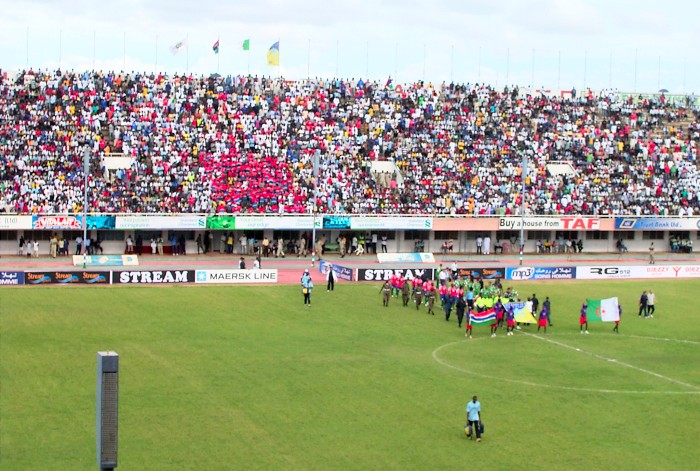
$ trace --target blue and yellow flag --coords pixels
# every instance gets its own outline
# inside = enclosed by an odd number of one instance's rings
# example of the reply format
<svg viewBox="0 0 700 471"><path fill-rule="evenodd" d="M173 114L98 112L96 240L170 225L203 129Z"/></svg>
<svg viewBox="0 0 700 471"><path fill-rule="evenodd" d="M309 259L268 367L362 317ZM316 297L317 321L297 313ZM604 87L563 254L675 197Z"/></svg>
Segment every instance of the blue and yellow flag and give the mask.
<svg viewBox="0 0 700 471"><path fill-rule="evenodd" d="M506 310L512 305L514 309L514 320L517 322L529 324L536 324L537 320L535 316L532 312L530 308L526 303L522 302L518 302L514 303L506 303L504 306Z"/></svg>
<svg viewBox="0 0 700 471"><path fill-rule="evenodd" d="M279 66L279 41L273 44L269 49L267 55L267 62L269 66Z"/></svg>

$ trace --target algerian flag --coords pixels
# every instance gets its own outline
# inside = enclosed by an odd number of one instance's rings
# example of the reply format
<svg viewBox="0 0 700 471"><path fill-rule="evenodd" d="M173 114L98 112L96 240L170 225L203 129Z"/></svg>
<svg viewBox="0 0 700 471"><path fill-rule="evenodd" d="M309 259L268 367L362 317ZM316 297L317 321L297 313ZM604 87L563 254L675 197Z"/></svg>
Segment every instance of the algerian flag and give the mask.
<svg viewBox="0 0 700 471"><path fill-rule="evenodd" d="M620 320L619 311L619 305L617 296L612 298L597 300L587 299L587 318L588 322L611 322Z"/></svg>

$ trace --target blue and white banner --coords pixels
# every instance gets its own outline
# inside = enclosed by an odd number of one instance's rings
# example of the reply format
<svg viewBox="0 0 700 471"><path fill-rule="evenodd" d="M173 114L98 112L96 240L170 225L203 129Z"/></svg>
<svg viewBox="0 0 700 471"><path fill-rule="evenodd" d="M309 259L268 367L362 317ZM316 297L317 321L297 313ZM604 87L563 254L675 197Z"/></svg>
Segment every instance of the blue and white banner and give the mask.
<svg viewBox="0 0 700 471"><path fill-rule="evenodd" d="M362 216L351 218L351 229L356 230L432 230L433 226L433 220L429 217L369 217Z"/></svg>
<svg viewBox="0 0 700 471"><path fill-rule="evenodd" d="M506 279L515 281L528 280L542 280L565 279L572 279L576 278L576 271L575 267L519 267L517 268L506 268Z"/></svg>
<svg viewBox="0 0 700 471"><path fill-rule="evenodd" d="M146 230L151 229L155 230L172 229L176 230L201 229L206 229L206 216L183 215L165 216L153 215L155 216L141 215L116 216L115 228L119 230L132 229L137 229Z"/></svg>
<svg viewBox="0 0 700 471"><path fill-rule="evenodd" d="M435 263L434 255L431 253L378 253L377 256L379 263Z"/></svg>
<svg viewBox="0 0 700 471"><path fill-rule="evenodd" d="M314 228L314 216L293 216L289 217L283 216L235 216L235 226L236 230L258 230L271 229L282 230L286 229L293 230L309 230ZM322 219L317 217L317 222L320 228Z"/></svg>
<svg viewBox="0 0 700 471"><path fill-rule="evenodd" d="M668 230L700 230L700 218L688 217L690 218L678 217L615 217L615 230L657 230L661 231Z"/></svg>
<svg viewBox="0 0 700 471"><path fill-rule="evenodd" d="M24 284L24 272L12 271L0 271L0 286L15 286Z"/></svg>
<svg viewBox="0 0 700 471"><path fill-rule="evenodd" d="M335 275L336 279L340 279L348 281L353 281L353 270L347 267L342 266L324 261L321 261L319 265L319 272L325 276L331 267Z"/></svg>
<svg viewBox="0 0 700 471"><path fill-rule="evenodd" d="M86 255L84 260L83 255L73 255L73 266L82 266L84 262L86 266L138 266L139 264L137 255Z"/></svg>
<svg viewBox="0 0 700 471"><path fill-rule="evenodd" d="M195 283L241 284L258 283L277 283L278 279L278 269L223 269L221 270L196 270L195 279Z"/></svg>

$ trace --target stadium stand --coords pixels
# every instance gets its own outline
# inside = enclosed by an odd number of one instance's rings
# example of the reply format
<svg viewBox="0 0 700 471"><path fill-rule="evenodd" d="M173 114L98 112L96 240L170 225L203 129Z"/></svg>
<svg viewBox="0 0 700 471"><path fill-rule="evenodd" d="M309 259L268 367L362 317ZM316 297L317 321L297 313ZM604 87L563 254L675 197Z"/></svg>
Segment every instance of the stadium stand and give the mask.
<svg viewBox="0 0 700 471"><path fill-rule="evenodd" d="M526 154L530 170L526 178L525 206L527 214L656 215L698 215L700 183L697 155L700 126L694 96L685 103L668 103L664 96L639 99L609 92L549 95L506 88L500 91L486 85L417 83L397 85L349 80L310 80L296 81L244 76L210 77L154 74L58 71L29 71L10 74L0 82L0 212L25 214L74 213L82 211L82 147L89 146L93 155L89 180L90 212L151 213L310 213L315 186L320 212L367 214L504 215L519 214L521 204L521 154ZM320 175L313 181L313 155L320 155Z"/></svg>

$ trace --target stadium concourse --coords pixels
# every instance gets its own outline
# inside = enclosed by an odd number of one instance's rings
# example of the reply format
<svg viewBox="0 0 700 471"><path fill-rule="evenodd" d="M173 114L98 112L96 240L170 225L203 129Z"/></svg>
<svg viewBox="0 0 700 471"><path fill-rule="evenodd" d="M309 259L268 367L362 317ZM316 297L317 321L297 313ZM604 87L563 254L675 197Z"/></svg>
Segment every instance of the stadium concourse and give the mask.
<svg viewBox="0 0 700 471"><path fill-rule="evenodd" d="M257 77L173 76L158 74L29 70L15 73L0 72L0 212L15 214L80 214L83 206L83 152L88 147L90 156L88 208L89 213L311 213L315 186L318 212L356 214L518 215L523 200L521 170L523 156L529 161L524 200L526 214L643 215L693 216L700 213L697 143L700 133L697 98L693 95L671 101L662 94L642 97L590 90L557 94L469 84L398 84L335 79L292 81ZM319 161L319 178L313 178L316 156Z"/></svg>
<svg viewBox="0 0 700 471"><path fill-rule="evenodd" d="M460 268L513 267L519 266L518 254L482 255L455 254L435 256L435 263L418 264L414 263L378 263L376 255L365 255L342 258L335 254L323 258L326 263L335 264L352 269L370 268L375 269L405 269L449 267L454 263ZM168 256L139 256L139 265L130 267L111 267L114 270L144 270L148 271L163 270L218 270L237 269L240 256L236 254L228 255L216 253L206 255L191 255L175 258ZM643 265L648 264L648 256L643 253L629 253L622 255L610 253L584 253L567 255L563 254L544 255L540 254L525 255L523 265L534 267L581 266L606 265L610 266ZM310 257L300 259L294 256L286 258L262 258L263 269L278 269L278 284L298 284L305 268L309 270L318 288L323 288L325 277L320 273L318 260L312 267ZM71 265L69 258L30 258L15 256L2 256L2 270L11 271L47 271L78 272L82 267ZM656 255L657 266L672 265L696 265L700 263L700 259L697 255L666 252ZM252 267L254 256L245 257L247 269L253 271ZM93 272L109 271L110 267L92 267L88 269ZM341 285L347 281L340 280Z"/></svg>

